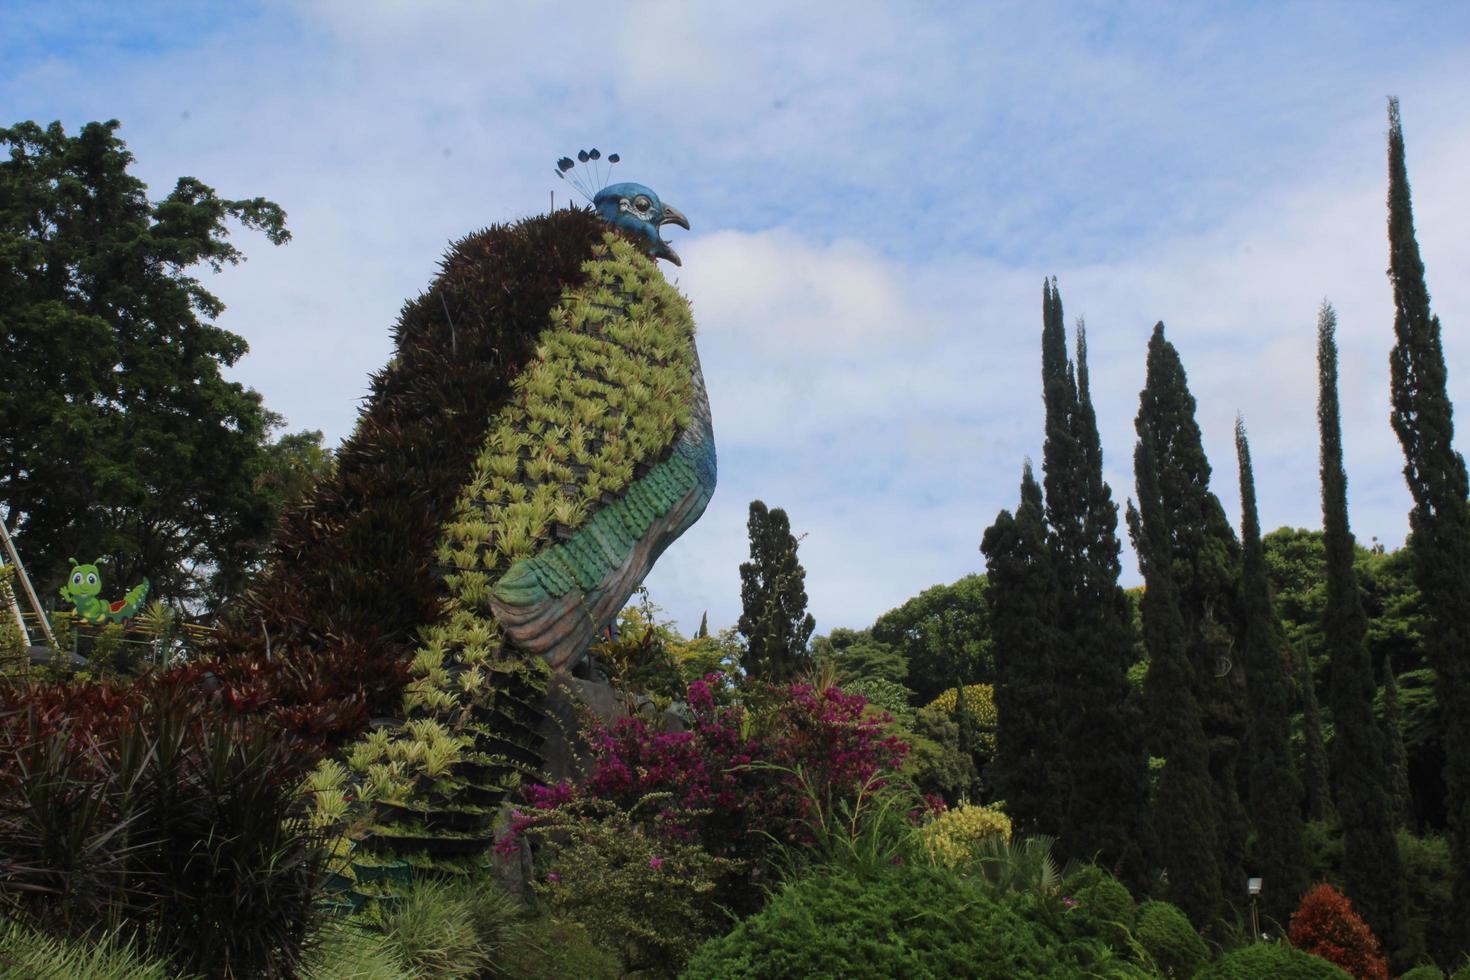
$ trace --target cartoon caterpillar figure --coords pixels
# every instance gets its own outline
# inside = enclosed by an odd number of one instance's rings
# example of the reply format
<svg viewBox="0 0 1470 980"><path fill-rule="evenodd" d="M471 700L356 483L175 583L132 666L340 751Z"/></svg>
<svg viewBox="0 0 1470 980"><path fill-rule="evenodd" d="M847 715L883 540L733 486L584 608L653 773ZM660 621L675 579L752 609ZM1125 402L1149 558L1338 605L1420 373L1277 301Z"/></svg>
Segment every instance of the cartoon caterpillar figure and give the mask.
<svg viewBox="0 0 1470 980"><path fill-rule="evenodd" d="M60 591L61 598L74 604L77 615L86 622L96 625L121 622L135 615L141 608L147 597L150 585L145 577L141 584L130 590L122 600L108 603L98 598L102 587L100 574L96 564L79 565L75 558L69 558L73 570L68 582Z"/></svg>

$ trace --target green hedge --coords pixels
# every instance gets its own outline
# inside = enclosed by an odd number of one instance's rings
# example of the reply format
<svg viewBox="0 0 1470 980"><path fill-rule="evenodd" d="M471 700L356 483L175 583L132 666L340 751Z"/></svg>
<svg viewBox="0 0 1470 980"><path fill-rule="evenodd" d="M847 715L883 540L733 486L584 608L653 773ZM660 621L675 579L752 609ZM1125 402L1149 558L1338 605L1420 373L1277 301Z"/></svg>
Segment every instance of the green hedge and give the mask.
<svg viewBox="0 0 1470 980"><path fill-rule="evenodd" d="M1071 943L1014 904L1002 903L956 877L929 867L895 866L869 878L846 871L831 871L791 883L760 912L740 923L731 933L702 945L682 975L693 980L788 977L817 978L965 977L1000 980L1029 977L1140 976L1141 972L1092 946Z"/></svg>
<svg viewBox="0 0 1470 980"><path fill-rule="evenodd" d="M1323 959L1303 952L1285 944L1260 943L1240 948L1224 955L1221 959L1195 974L1195 980L1320 980L1343 980L1350 975Z"/></svg>

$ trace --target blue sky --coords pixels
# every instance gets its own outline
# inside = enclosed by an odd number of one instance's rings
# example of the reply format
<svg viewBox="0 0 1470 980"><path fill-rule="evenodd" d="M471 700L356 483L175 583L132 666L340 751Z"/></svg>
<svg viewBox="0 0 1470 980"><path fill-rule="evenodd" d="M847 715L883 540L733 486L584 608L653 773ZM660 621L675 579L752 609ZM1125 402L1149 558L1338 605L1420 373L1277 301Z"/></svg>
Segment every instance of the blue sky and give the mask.
<svg viewBox="0 0 1470 980"><path fill-rule="evenodd" d="M1241 411L1251 432L1263 526L1317 526L1314 323L1324 296L1337 306L1351 513L1357 535L1399 545L1407 527L1401 456L1387 421L1387 355L1393 339L1383 214L1385 95L1401 97L1419 232L1458 404L1470 388L1470 8L1464 4L866 3L492 3L452 2L79 3L0 0L0 121L120 119L139 174L160 197L179 175L197 176L228 197L267 196L284 206L295 240L280 249L241 231L248 263L205 280L229 305L220 322L252 345L235 372L296 428L321 428L333 444L349 433L369 374L389 357L389 329L402 303L426 286L448 241L484 226L539 212L570 189L552 176L552 160L584 146L622 154L618 177L646 182L690 217L692 231L670 235L686 264L666 272L692 300L712 402L722 482L703 520L664 556L646 584L687 631L707 608L714 628L735 623L749 500L786 508L798 533L817 630L862 625L926 587L984 569L978 539L1001 507L1014 507L1022 457L1040 458L1039 326L1042 277L1058 276L1069 324L1084 315L1108 480L1118 501L1132 495L1132 426L1149 330L1162 319L1189 372L1219 496L1238 521L1231 425Z"/></svg>

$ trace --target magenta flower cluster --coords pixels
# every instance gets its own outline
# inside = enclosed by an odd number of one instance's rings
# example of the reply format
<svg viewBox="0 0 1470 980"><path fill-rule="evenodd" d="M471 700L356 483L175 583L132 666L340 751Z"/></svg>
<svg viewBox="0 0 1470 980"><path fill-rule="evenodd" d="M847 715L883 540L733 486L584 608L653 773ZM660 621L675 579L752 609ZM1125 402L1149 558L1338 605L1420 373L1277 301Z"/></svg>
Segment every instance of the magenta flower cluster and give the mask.
<svg viewBox="0 0 1470 980"><path fill-rule="evenodd" d="M662 799L651 830L674 838L700 842L711 853L740 857L751 856L775 841L804 841L811 796L830 801L853 798L865 784L871 791L897 772L908 750L907 744L883 733L884 718L864 716L865 698L832 687L819 691L801 683L778 688L742 687L739 704L717 673L688 685L689 728L678 732L653 731L637 716L591 733L595 762L584 785L530 786L523 795L531 811L516 814L502 846L514 847L514 838L537 821L536 812L558 809L585 797L612 802L631 813L653 793Z"/></svg>

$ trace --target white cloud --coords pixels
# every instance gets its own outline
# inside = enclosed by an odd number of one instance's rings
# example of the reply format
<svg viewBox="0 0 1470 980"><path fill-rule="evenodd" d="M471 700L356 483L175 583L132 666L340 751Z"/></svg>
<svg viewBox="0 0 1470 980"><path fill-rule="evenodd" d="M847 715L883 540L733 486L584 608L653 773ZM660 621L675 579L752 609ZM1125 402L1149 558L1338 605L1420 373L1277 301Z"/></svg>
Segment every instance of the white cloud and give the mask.
<svg viewBox="0 0 1470 980"><path fill-rule="evenodd" d="M228 196L267 195L287 208L295 240L280 250L242 233L249 264L204 281L231 306L222 323L253 345L237 373L296 427L324 428L332 441L349 432L369 373L384 363L397 310L427 284L449 240L545 208L554 157L592 143L624 155L621 177L646 181L690 215L694 232L672 235L686 266L672 271L693 301L722 459L722 484L705 518L663 557L650 586L688 630L709 607L713 626L734 623L749 499L787 508L799 533L818 627L859 626L926 587L983 567L975 544L1000 507L1014 507L1022 455L1040 460L1039 284L1057 273L1070 318L1085 313L1108 476L1119 502L1131 492L1132 427L1149 328L1160 318L1186 361L1221 498L1236 517L1231 423L1240 409L1250 425L1264 525L1317 523L1314 316L1324 294L1340 311L1345 435L1355 529L1397 542L1407 509L1398 448L1386 423L1390 321L1383 218L1383 93L1402 95L1421 238L1457 401L1470 397L1470 234L1465 228L1470 147L1463 17L1425 13L1414 30L1383 31L1394 11L1325 19L1311 6L1225 15L1020 4L986 6L602 4L587 12L547 3L276 2L218 32L168 38L157 50L117 44L133 18L55 23L54 5L43 5L49 36L85 35L85 42L0 69L0 100L41 121L116 118L156 196L179 174L195 174ZM143 14L155 34L171 21L166 5Z"/></svg>

